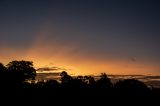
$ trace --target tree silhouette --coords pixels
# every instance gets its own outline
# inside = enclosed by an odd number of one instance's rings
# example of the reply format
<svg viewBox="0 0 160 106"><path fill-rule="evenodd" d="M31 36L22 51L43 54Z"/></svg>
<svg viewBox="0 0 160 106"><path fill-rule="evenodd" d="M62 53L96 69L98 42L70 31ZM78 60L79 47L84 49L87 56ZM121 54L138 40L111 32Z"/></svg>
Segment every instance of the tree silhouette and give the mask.
<svg viewBox="0 0 160 106"><path fill-rule="evenodd" d="M160 89L158 88L153 88L151 89L147 87L144 83L138 80L132 79L126 79L113 84L112 83L110 79L105 73L101 73L100 78L96 80L94 76L81 76L73 77L69 75L66 71L61 72L60 75L60 83L59 80L47 80L40 81L32 80L31 82L26 80L34 79L36 75L36 71L33 66L33 63L30 61L13 61L4 66L1 62L0 65L0 97L4 99L2 100L1 98L0 105L3 100L5 101L6 100L19 103L20 100L24 103L38 103L36 102L37 100L39 104L44 103L44 104L48 103L52 103L53 100L58 101L58 100L63 101L74 101L78 100L77 103L80 101L86 103L86 102L90 103L94 103L94 101L98 103L104 103L103 100L105 101L116 100L114 101L121 100L123 101L129 99L130 101L138 103L142 101L141 98L147 98L151 99L155 97L159 97L160 93ZM142 102L145 104L146 100ZM79 98L81 99L76 99Z"/></svg>
<svg viewBox="0 0 160 106"><path fill-rule="evenodd" d="M33 66L33 62L29 61L11 61L13 62L9 62L7 65L7 69L10 74L10 76L12 79L13 80L20 82L21 82L32 79L32 80L35 79L36 73L36 71Z"/></svg>
<svg viewBox="0 0 160 106"><path fill-rule="evenodd" d="M48 80L46 81L44 86L48 89L54 89L59 87L59 85L58 81L54 80Z"/></svg>
<svg viewBox="0 0 160 106"><path fill-rule="evenodd" d="M97 87L103 89L110 89L112 86L111 80L108 78L106 73L101 73L100 78L101 79L97 80Z"/></svg>
<svg viewBox="0 0 160 106"><path fill-rule="evenodd" d="M7 71L6 72L6 68L1 62L0 65L0 78L4 77L4 73L5 75Z"/></svg>
<svg viewBox="0 0 160 106"><path fill-rule="evenodd" d="M66 71L62 71L60 74L61 78L61 82L64 83L69 83L72 79L73 78L69 75L68 74Z"/></svg>
<svg viewBox="0 0 160 106"><path fill-rule="evenodd" d="M0 64L0 72L6 71L6 67L1 63Z"/></svg>
<svg viewBox="0 0 160 106"><path fill-rule="evenodd" d="M132 95L136 95L139 94L137 95L143 94L147 94L149 92L149 88L142 82L138 80L134 79L125 79L127 80L120 81L115 84L115 86L116 90L120 92L120 93Z"/></svg>
<svg viewBox="0 0 160 106"><path fill-rule="evenodd" d="M6 82L8 77L7 75L8 75L6 67L1 63L0 64L0 82L4 84L8 82Z"/></svg>

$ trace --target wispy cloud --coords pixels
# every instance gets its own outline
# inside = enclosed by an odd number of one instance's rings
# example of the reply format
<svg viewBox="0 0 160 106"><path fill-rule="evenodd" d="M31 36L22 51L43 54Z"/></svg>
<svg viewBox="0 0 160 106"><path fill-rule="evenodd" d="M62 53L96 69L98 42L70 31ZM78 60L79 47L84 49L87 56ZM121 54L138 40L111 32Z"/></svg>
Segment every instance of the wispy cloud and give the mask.
<svg viewBox="0 0 160 106"><path fill-rule="evenodd" d="M64 71L68 70L68 69L57 67L40 67L42 68L38 68L37 71L36 69L37 73L56 73L62 71L66 70Z"/></svg>

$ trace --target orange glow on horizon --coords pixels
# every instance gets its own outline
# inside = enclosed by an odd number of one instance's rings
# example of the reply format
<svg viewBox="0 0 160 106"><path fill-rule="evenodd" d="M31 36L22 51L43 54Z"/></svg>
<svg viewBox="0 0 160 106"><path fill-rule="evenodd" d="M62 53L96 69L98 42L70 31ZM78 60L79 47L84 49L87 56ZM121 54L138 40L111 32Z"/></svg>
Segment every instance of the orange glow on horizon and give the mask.
<svg viewBox="0 0 160 106"><path fill-rule="evenodd" d="M35 49L38 47L34 47L36 48L33 48L27 52L26 53L21 51L16 50L16 52L6 58L1 57L1 62L4 62L6 65L9 61L16 60L27 60L32 61L34 62L34 66L39 68L42 67L50 67L54 66L58 67L65 68L69 74L78 75L90 75L99 74L103 72L110 74L131 74L154 75L160 75L160 73L156 72L155 71L160 69L160 67L159 66L155 66L151 64L141 63L135 62L126 62L118 60L108 61L103 61L95 59L84 57L85 58L78 56L72 56L72 54L69 54L69 50L67 53L64 49L64 52L57 54L53 54L49 51L48 53L47 51L42 49L43 47L40 49ZM47 52L42 52L42 51L46 51Z"/></svg>
<svg viewBox="0 0 160 106"><path fill-rule="evenodd" d="M48 32L42 33L44 32L39 32L41 33L37 33L38 36L33 43L30 48L23 50L25 49L14 49L6 46L0 49L4 52L0 54L1 62L6 64L11 61L14 60L26 60L33 61L35 67L49 67L54 66L63 68L67 69L68 73L71 74L78 75L95 74L99 74L103 72L107 73L108 74L141 74L146 75L144 74L155 75L160 75L158 71L159 69L160 71L160 66L156 64L152 63L152 64L144 62L145 61L139 61L133 62L124 60L116 59L109 59L107 60L103 59L99 59L98 56L96 57L77 52L75 52L78 48L71 44L62 44L58 42L54 42L50 43L46 40L49 38L42 37Z"/></svg>

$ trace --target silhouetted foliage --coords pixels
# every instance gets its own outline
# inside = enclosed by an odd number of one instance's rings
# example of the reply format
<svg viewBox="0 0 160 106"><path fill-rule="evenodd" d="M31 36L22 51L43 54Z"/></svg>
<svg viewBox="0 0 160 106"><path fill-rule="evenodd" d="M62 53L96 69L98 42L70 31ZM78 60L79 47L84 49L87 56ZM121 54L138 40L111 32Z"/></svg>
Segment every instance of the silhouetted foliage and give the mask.
<svg viewBox="0 0 160 106"><path fill-rule="evenodd" d="M8 77L7 75L8 75L6 67L1 63L0 64L0 82L3 83L8 83L6 82Z"/></svg>
<svg viewBox="0 0 160 106"><path fill-rule="evenodd" d="M1 63L0 64L0 72L5 72L6 71L6 67Z"/></svg>
<svg viewBox="0 0 160 106"><path fill-rule="evenodd" d="M36 71L33 66L33 62L29 61L13 61L7 64L7 69L9 72L12 79L13 80L15 80L19 82L23 82L23 81L31 79L35 79L36 73Z"/></svg>
<svg viewBox="0 0 160 106"><path fill-rule="evenodd" d="M102 89L110 89L112 86L111 80L107 77L106 73L101 73L100 78L97 82L97 86Z"/></svg>
<svg viewBox="0 0 160 106"><path fill-rule="evenodd" d="M47 89L55 89L59 88L59 84L58 81L54 80L48 80L47 82L46 80L44 87L45 85Z"/></svg>
<svg viewBox="0 0 160 106"><path fill-rule="evenodd" d="M124 94L134 95L147 94L149 92L149 88L142 82L134 79L125 79L127 80L120 81L115 84L115 86L116 90Z"/></svg>
<svg viewBox="0 0 160 106"><path fill-rule="evenodd" d="M96 82L94 78L95 77L90 76L86 76L84 77L85 79L86 84L87 83L89 88L94 89L96 88Z"/></svg>
<svg viewBox="0 0 160 106"><path fill-rule="evenodd" d="M94 102L101 103L103 104L102 99L106 103L110 102L110 100L121 100L123 101L129 99L133 102L138 102L138 104L142 97L150 100L151 98L160 96L160 89L158 88L153 88L151 89L147 87L144 83L138 80L132 79L128 79L120 81L119 81L113 85L109 77L104 73L101 74L99 79L96 79L92 76L81 76L73 77L69 75L66 71L61 72L60 75L61 76L60 81L55 80L39 81L31 81L35 78L36 74L36 71L33 66L32 62L28 61L13 61L5 66L0 63L0 95L3 99L0 100L0 104L4 100L11 101L7 103L21 102L20 101L24 103L30 103L28 104L29 106L32 101L32 103L41 104L51 103L54 99L54 103L59 100L61 101L57 103L60 103L66 100L71 101L77 101L77 103L84 103L88 102L94 104Z"/></svg>
<svg viewBox="0 0 160 106"><path fill-rule="evenodd" d="M61 82L64 83L69 83L72 79L73 78L69 75L68 74L66 71L62 71L60 74L61 78Z"/></svg>

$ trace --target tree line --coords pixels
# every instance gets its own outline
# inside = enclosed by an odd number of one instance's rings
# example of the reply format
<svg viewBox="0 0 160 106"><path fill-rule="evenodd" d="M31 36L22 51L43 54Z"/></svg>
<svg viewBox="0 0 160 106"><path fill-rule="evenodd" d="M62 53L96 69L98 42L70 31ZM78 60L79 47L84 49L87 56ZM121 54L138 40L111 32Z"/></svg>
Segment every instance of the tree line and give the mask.
<svg viewBox="0 0 160 106"><path fill-rule="evenodd" d="M129 79L121 80L114 84L111 81L108 77L106 73L101 73L100 77L97 81L93 76L78 76L73 78L73 77L69 75L66 71L62 71L60 74L61 78L60 77L60 82L56 80L51 80L35 82L36 73L36 69L33 66L33 62L29 61L12 61L7 64L8 65L2 65L4 64L0 63L0 97L4 99L0 99L0 103L5 101L6 100L10 102L17 103L23 102L24 103L50 103L51 101L64 100L69 100L71 99L73 101L80 100L75 98L81 98L82 101L89 101L93 103L93 101L102 100L109 100L107 101L125 98L126 99L130 98L130 100L135 100L139 101L142 98L152 99L160 95L160 89L152 88L150 88L142 82L138 80L134 79Z"/></svg>

